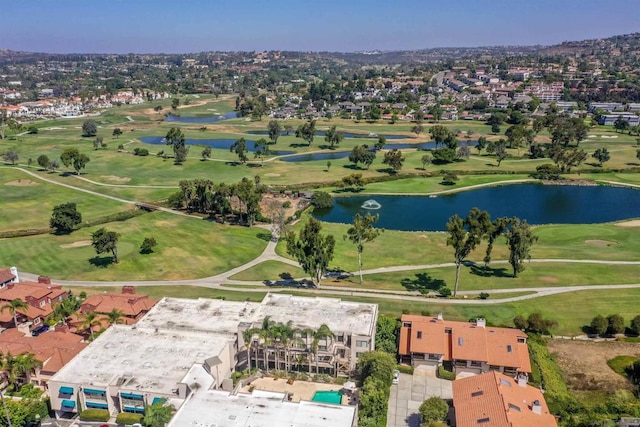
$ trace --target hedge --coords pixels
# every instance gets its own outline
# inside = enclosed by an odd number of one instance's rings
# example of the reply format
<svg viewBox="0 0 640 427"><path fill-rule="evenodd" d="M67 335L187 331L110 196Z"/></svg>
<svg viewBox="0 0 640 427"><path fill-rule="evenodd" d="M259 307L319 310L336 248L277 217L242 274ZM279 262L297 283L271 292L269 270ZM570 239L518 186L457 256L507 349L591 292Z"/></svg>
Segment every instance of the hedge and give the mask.
<svg viewBox="0 0 640 427"><path fill-rule="evenodd" d="M120 424L125 425L129 425L137 423L141 423L143 416L142 414L129 413L123 412L124 413L119 413L116 418L116 423L120 425Z"/></svg>
<svg viewBox="0 0 640 427"><path fill-rule="evenodd" d="M414 371L414 370L413 366L407 365L397 365L396 369L400 372L406 374L413 375Z"/></svg>
<svg viewBox="0 0 640 427"><path fill-rule="evenodd" d="M438 368L438 376L439 378L452 381L456 379L456 374L457 373L446 370L443 365L439 365Z"/></svg>
<svg viewBox="0 0 640 427"><path fill-rule="evenodd" d="M108 410L100 409L86 409L80 413L79 417L81 421L96 421L105 422L110 419L110 415Z"/></svg>

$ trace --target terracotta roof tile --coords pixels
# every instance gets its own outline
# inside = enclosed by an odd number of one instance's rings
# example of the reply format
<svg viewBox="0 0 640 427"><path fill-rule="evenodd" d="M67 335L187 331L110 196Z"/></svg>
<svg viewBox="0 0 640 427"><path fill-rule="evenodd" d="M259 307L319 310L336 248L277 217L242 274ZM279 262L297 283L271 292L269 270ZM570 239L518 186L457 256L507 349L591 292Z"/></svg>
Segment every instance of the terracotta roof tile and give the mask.
<svg viewBox="0 0 640 427"><path fill-rule="evenodd" d="M491 372L453 381L453 399L457 427L476 427L480 425L495 427L557 427L555 417L549 413L548 407L540 390L528 385L519 385L515 379L496 372ZM534 411L535 404L539 405L539 414Z"/></svg>
<svg viewBox="0 0 640 427"><path fill-rule="evenodd" d="M11 273L10 269L0 269L0 283L6 283L15 279L15 276Z"/></svg>
<svg viewBox="0 0 640 427"><path fill-rule="evenodd" d="M106 293L89 296L83 303L80 311L95 311L101 313L108 313L115 309L122 311L127 316L132 317L136 317L142 313L149 311L158 301L145 295L125 293Z"/></svg>

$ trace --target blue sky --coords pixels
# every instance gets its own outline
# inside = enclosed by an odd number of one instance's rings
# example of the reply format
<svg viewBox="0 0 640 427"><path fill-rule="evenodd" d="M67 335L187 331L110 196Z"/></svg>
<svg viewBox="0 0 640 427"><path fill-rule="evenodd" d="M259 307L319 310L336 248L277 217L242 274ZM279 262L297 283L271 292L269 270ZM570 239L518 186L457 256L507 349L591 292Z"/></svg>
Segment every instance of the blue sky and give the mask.
<svg viewBox="0 0 640 427"><path fill-rule="evenodd" d="M564 41L603 37L640 31L638 16L638 0L619 0L611 4L598 0L395 0L324 0L320 1L290 0L172 0L0 0L3 19L0 28L0 48L40 52L173 53L224 50L314 50L345 51L414 49L436 47L530 44L553 44Z"/></svg>

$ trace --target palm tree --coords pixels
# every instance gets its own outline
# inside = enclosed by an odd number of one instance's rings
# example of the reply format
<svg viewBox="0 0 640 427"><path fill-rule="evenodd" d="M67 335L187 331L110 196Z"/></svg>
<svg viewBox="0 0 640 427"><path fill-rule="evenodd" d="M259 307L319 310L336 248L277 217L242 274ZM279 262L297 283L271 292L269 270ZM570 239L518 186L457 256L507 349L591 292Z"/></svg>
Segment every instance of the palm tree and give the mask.
<svg viewBox="0 0 640 427"><path fill-rule="evenodd" d="M260 330L256 328L250 328L243 331L243 339L246 347L248 368L249 372L251 369L251 349L254 340L254 336L258 334ZM256 367L257 365L257 359L256 361ZM256 351L257 353L257 348Z"/></svg>
<svg viewBox="0 0 640 427"><path fill-rule="evenodd" d="M89 329L91 338L92 341L94 338L93 326L100 325L101 323L100 319L97 318L98 314L94 311L90 312L88 312L84 314L84 318L82 322L82 327L86 329Z"/></svg>
<svg viewBox="0 0 640 427"><path fill-rule="evenodd" d="M53 312L50 317L57 322L62 322L65 326L67 323L67 318L73 314L78 310L79 306L79 301L74 297L70 297L65 299L59 303L53 306Z"/></svg>
<svg viewBox="0 0 640 427"><path fill-rule="evenodd" d="M318 329L318 330L314 332L313 337L312 348L314 355L316 366L316 374L319 374L318 357L318 353L319 341L323 340L323 341L327 342L327 350L329 346L329 340L334 338L335 335L326 324L322 324Z"/></svg>
<svg viewBox="0 0 640 427"><path fill-rule="evenodd" d="M107 312L107 317L110 325L117 324L120 319L125 316L124 312L115 308L108 313Z"/></svg>
<svg viewBox="0 0 640 427"><path fill-rule="evenodd" d="M8 309L14 319L14 325L17 329L17 312L19 311L23 312L27 311L29 307L27 303L19 299L13 299L6 304L0 307L0 312L3 312Z"/></svg>
<svg viewBox="0 0 640 427"><path fill-rule="evenodd" d="M175 409L172 405L166 405L166 399L162 399L155 403L146 407L145 409L144 422L145 426L150 427L164 427L170 421L172 416Z"/></svg>
<svg viewBox="0 0 640 427"><path fill-rule="evenodd" d="M311 364L312 359L310 356L310 351L313 352L313 337L315 336L315 331L310 328L306 328L302 330L302 334L303 334L305 338L304 339L306 347L306 351L308 364L308 373L311 374L311 369L312 371ZM312 339L311 345L310 343L309 343L309 339Z"/></svg>
<svg viewBox="0 0 640 427"><path fill-rule="evenodd" d="M13 367L14 371L13 375L15 383L13 384L17 386L17 380L23 377L27 378L26 379L26 383L29 383L32 372L37 368L42 368L43 364L41 361L36 358L34 354L30 353L25 353L18 356L14 359L14 363Z"/></svg>

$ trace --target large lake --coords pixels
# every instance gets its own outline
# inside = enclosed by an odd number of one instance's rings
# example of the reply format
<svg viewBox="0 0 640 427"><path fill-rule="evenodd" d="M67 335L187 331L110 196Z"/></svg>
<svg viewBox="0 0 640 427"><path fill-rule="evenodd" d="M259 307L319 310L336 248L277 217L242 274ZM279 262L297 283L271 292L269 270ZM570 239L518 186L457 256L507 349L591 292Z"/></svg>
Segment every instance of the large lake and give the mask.
<svg viewBox="0 0 640 427"><path fill-rule="evenodd" d="M232 145L238 140L236 139L193 139L187 138L184 142L188 145L195 145L208 146L217 149L222 149L229 150ZM146 136L137 138L144 143L158 145L166 145L165 137L155 136ZM294 151L274 150L270 150L269 155L283 155L295 153ZM253 152L255 151L255 141L251 140L246 140L248 151Z"/></svg>
<svg viewBox="0 0 640 427"><path fill-rule="evenodd" d="M356 212L364 213L381 214L377 226L381 228L409 231L445 231L447 219L454 214L464 217L475 206L490 213L492 218L517 216L531 224L552 224L600 223L640 217L640 191L628 188L601 186L575 186L528 184L514 184L487 188L434 197L418 196L376 196L372 195L335 198L333 208L321 210L317 208L313 214L317 219L330 222L351 223ZM380 209L366 209L361 206L368 200L375 200L380 205Z"/></svg>

